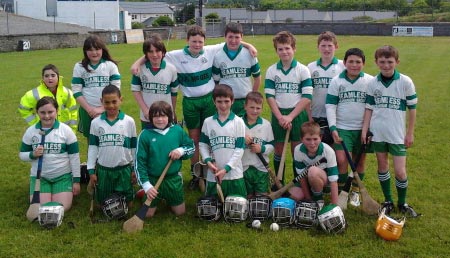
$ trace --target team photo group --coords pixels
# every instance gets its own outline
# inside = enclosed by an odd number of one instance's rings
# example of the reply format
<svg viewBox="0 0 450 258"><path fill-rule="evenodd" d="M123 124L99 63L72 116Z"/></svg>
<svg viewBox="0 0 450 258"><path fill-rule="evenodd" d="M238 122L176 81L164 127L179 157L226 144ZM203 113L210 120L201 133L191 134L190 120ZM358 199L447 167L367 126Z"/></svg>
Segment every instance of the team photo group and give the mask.
<svg viewBox="0 0 450 258"><path fill-rule="evenodd" d="M64 86L57 67L51 63L42 68L41 84L23 94L18 111L29 126L21 140L19 159L31 163L29 190L30 204L25 216L31 221L37 221L47 229L61 225L65 213L72 208L73 198L85 189L79 183L86 181L91 200L89 213L94 218L94 211L101 210L107 220L123 220L124 232L135 232L143 229L144 220L154 216L163 201L176 217L186 213L185 189L202 192L195 205L197 217L206 221L243 222L257 230L263 221L269 220L273 231L290 227L306 229L316 227L329 233L343 233L347 225L344 212L349 204L368 215L378 216L376 233L385 240L396 240L400 237L405 218L415 218L421 215L407 203L408 178L406 168L406 150L414 144L417 98L414 82L395 68L400 62L398 49L389 45L379 46L368 60L375 62L379 72L373 76L363 72L366 59L363 49L355 48L347 49L341 61L335 55L338 44L336 35L330 31L322 32L317 39L318 59L303 63L296 59L296 37L286 30L273 35L273 46L279 61L267 67L263 76L257 56L257 47L244 41L242 27L238 22L225 25L224 43L205 46L206 34L201 26L191 26L187 32L187 45L182 49L167 51L164 42L158 34L152 34L142 45L143 54L131 67L131 87L125 87L116 62L100 37L91 34L84 42L82 60L74 65L70 87ZM381 204L371 198L364 186L366 154L376 155L376 169L384 200ZM122 91L131 91L140 113L139 122L121 110ZM86 163L81 164L79 145L88 145ZM264 105L270 108L271 117L262 117ZM190 171L182 171L182 160L190 163ZM181 91L181 113L176 113ZM183 183L183 176L189 175L190 180ZM404 219L390 218L395 213Z"/></svg>

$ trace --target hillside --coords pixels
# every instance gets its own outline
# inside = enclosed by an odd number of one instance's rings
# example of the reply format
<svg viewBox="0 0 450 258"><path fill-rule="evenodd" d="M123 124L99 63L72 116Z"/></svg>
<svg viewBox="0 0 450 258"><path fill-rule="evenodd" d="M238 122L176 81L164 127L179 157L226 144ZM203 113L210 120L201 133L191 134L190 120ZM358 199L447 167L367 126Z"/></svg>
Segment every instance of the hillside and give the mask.
<svg viewBox="0 0 450 258"><path fill-rule="evenodd" d="M85 27L73 24L61 23L56 22L56 23L44 21L22 16L17 15L0 11L0 35L8 35L44 33L63 32L76 32L84 34L94 29L87 27Z"/></svg>

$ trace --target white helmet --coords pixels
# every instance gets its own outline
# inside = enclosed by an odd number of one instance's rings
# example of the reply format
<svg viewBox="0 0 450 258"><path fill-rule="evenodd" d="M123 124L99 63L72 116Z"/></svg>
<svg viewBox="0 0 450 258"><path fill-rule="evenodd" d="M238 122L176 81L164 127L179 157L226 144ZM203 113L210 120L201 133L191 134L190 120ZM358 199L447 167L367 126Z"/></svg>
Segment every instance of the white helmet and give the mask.
<svg viewBox="0 0 450 258"><path fill-rule="evenodd" d="M200 219L211 221L216 221L220 219L221 215L222 205L215 196L204 196L200 198L199 198L196 204L197 208L197 213Z"/></svg>
<svg viewBox="0 0 450 258"><path fill-rule="evenodd" d="M267 219L269 217L271 209L271 199L268 197L264 195L257 195L248 199L249 205L249 217L253 220L258 220L263 221Z"/></svg>
<svg viewBox="0 0 450 258"><path fill-rule="evenodd" d="M319 211L319 206L317 202L307 201L298 201L295 210L295 225L300 228L307 229L308 229L316 225L318 221L317 218Z"/></svg>
<svg viewBox="0 0 450 258"><path fill-rule="evenodd" d="M128 212L128 207L126 201L126 197L122 195L117 193L113 193L111 196L104 200L102 207L103 213L110 219L118 219L122 218L126 216Z"/></svg>
<svg viewBox="0 0 450 258"><path fill-rule="evenodd" d="M343 233L346 227L346 223L343 212L342 211L340 207L334 204L330 204L324 207L323 207L319 213L318 218L320 226L327 232L330 233Z"/></svg>
<svg viewBox="0 0 450 258"><path fill-rule="evenodd" d="M287 198L278 198L272 202L272 215L273 221L283 227L286 227L290 225L294 222L295 216L294 211L295 213L295 202L293 199Z"/></svg>
<svg viewBox="0 0 450 258"><path fill-rule="evenodd" d="M48 229L51 229L60 226L62 222L64 215L64 208L62 204L58 202L48 202L40 206L38 220L40 225Z"/></svg>
<svg viewBox="0 0 450 258"><path fill-rule="evenodd" d="M225 200L224 209L224 217L227 222L240 222L246 220L248 215L248 202L246 198L239 196L227 196Z"/></svg>

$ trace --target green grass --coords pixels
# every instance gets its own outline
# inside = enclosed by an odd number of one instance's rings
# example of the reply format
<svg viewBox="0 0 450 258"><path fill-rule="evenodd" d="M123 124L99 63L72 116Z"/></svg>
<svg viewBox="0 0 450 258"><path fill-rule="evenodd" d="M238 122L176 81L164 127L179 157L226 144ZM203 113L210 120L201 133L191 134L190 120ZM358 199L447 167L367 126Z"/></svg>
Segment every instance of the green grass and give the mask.
<svg viewBox="0 0 450 258"><path fill-rule="evenodd" d="M28 203L29 174L30 164L20 161L18 155L21 137L27 127L16 111L20 98L25 92L38 84L42 67L49 62L57 65L65 79L65 85L69 86L74 63L82 58L81 48L43 51L0 53L0 102L2 127L0 134L2 140L0 161L2 165L0 183L0 257L210 257L415 257L449 257L450 219L447 206L450 193L446 177L449 169L449 133L450 121L447 114L450 100L449 82L448 49L450 37L429 38L407 37L378 37L340 36L337 56L342 59L344 51L351 47L361 47L366 53L366 72L374 75L377 71L373 61L374 50L380 45L389 44L396 46L400 51L400 71L410 76L415 83L419 98L415 143L408 151L408 173L409 177L408 202L425 215L421 218L407 220L401 239L397 242L386 242L375 236L374 227L377 217L369 217L352 208L345 212L349 227L343 235L329 236L316 229L307 231L288 229L275 233L268 230L269 222L264 222L262 232L246 228L245 224L209 223L195 219L195 201L201 195L197 192L186 191L187 205L187 214L177 219L164 207L160 207L155 218L146 221L143 232L130 235L121 232L122 222L91 224L88 216L89 198L83 185L81 196L75 198L73 209L66 213L62 226L50 231L41 229L36 223L31 224L24 218ZM141 44L128 45L109 45L110 50L114 58L120 61L119 68L123 77L124 111L138 120L138 109L129 90L130 79L129 66L141 53ZM270 36L246 36L245 40L255 45L259 51L259 58L264 75L266 67L277 61ZM317 58L316 36L297 36L297 58L305 64ZM368 157L366 185L373 198L382 201L382 195L376 175L376 165L373 155ZM83 162L86 160L86 141L79 135ZM183 47L185 41L170 41L169 50ZM187 167L189 162L184 162L184 178L189 179ZM268 105L265 105L264 116L269 117ZM102 217L99 210L97 216ZM215 43L217 39L208 42Z"/></svg>

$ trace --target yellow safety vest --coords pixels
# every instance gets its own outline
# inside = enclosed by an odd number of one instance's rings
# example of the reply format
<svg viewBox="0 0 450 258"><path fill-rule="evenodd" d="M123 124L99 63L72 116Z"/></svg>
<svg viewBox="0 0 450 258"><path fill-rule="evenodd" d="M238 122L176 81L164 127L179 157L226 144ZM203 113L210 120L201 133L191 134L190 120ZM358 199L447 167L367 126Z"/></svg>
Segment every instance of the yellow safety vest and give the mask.
<svg viewBox="0 0 450 258"><path fill-rule="evenodd" d="M78 106L76 101L71 90L63 86L62 77L60 75L57 88L56 99L59 107L57 120L68 125L75 131L77 127L78 110ZM39 118L35 109L38 100L45 96L56 98L53 94L47 87L42 80L39 86L29 91L21 98L20 103L18 110L22 117L29 125L33 125L39 121Z"/></svg>

